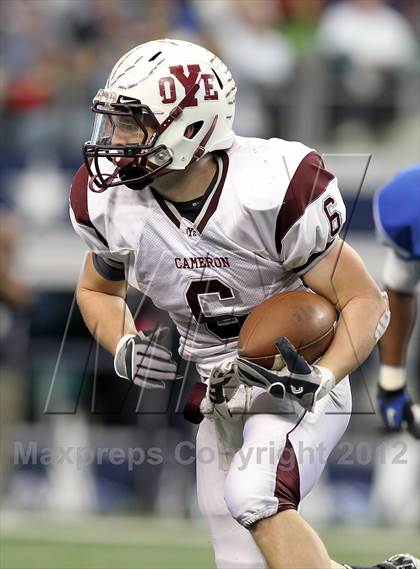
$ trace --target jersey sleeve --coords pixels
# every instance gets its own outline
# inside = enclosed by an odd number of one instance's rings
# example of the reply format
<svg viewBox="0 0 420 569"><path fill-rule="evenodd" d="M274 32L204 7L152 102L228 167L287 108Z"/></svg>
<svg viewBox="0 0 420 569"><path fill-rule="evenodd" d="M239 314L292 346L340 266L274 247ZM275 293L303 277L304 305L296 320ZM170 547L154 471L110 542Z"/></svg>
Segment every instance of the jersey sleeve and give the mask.
<svg viewBox="0 0 420 569"><path fill-rule="evenodd" d="M276 229L276 245L280 260L284 268L302 276L326 255L338 240L340 231L345 221L345 206L339 190L335 176L326 169L320 155L313 151L306 155L300 163L290 181L281 207L277 218Z"/></svg>
<svg viewBox="0 0 420 569"><path fill-rule="evenodd" d="M110 251L108 243L104 235L98 231L91 219L88 204L88 175L85 165L80 167L73 180L70 192L70 217L74 230L93 253L93 261L95 268L101 276L109 280L124 280L126 277L126 258L122 255L118 255Z"/></svg>

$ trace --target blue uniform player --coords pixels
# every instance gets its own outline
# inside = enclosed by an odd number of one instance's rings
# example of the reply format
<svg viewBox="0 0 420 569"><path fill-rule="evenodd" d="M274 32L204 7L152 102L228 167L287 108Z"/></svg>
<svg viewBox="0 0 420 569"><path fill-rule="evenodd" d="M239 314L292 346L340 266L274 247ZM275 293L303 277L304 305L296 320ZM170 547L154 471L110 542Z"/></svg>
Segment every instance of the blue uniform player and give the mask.
<svg viewBox="0 0 420 569"><path fill-rule="evenodd" d="M378 191L375 197L374 210L376 228L382 242L389 247L383 273L383 279L389 298L392 317L387 331L380 342L380 354L381 364L378 389L378 405L386 427L391 431L398 431L406 427L416 438L420 438L420 405L413 403L407 391L406 360L408 346L416 319L416 288L420 280L420 163L400 172L394 178Z"/></svg>

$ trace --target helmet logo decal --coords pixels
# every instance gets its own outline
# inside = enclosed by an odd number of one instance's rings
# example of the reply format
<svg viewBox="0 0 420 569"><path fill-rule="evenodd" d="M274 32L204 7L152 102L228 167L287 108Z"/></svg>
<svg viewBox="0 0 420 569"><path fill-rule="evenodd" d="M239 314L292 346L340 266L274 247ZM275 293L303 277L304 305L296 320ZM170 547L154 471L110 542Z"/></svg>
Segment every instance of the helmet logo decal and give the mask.
<svg viewBox="0 0 420 569"><path fill-rule="evenodd" d="M203 81L205 90L205 93L204 100L217 100L219 99L219 95L217 90L216 90L214 86L215 76L212 74L202 74L201 77Z"/></svg>
<svg viewBox="0 0 420 569"><path fill-rule="evenodd" d="M180 65L172 66L169 68L171 72L183 87L186 97L184 107L194 107L198 105L198 101L196 96L196 92L193 88L199 78L201 67L197 64L189 64L187 67L188 74L185 73L184 66ZM166 104L170 104L175 102L177 98L176 91L176 85L173 77L167 76L159 79L159 92L162 99L162 103ZM206 73L208 74L201 74L200 78L203 82L205 92L204 96L204 100L219 100L219 95L214 85L215 75Z"/></svg>
<svg viewBox="0 0 420 569"><path fill-rule="evenodd" d="M169 76L159 79L159 91L162 98L162 103L166 104L170 103L174 103L176 99L176 91L175 82L172 77Z"/></svg>

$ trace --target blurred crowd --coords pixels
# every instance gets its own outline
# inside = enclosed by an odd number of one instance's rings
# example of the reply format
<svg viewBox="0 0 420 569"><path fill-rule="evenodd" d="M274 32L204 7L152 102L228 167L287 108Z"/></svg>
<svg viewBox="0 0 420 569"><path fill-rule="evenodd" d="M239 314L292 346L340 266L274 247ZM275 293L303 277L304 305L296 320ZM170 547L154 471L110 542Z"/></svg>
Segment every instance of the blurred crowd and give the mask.
<svg viewBox="0 0 420 569"><path fill-rule="evenodd" d="M92 120L89 111L90 101L105 79L117 58L133 46L160 37L176 37L205 45L218 54L232 70L239 87L236 129L239 134L258 136L280 135L286 138L321 138L333 135L336 127L345 120L359 121L379 135L401 109L404 88L415 69L419 51L419 4L414 0L346 0L342 1L310 0L215 0L208 2L196 0L14 0L3 4L1 69L3 77L1 92L3 133L1 159L3 163L20 164L24 157L43 154L57 157L64 166L73 167L80 158L80 142L89 138ZM321 125L308 115L326 115Z"/></svg>
<svg viewBox="0 0 420 569"><path fill-rule="evenodd" d="M68 182L81 161L81 144L89 138L93 122L89 104L117 59L133 46L162 37L175 37L204 45L219 55L231 69L238 85L236 133L246 136L277 136L315 145L327 141L334 142L358 129L358 134L379 143L400 120L418 113L418 70L420 30L420 3L416 0L142 0L10 0L3 3L0 27L2 38L0 101L2 132L0 139L0 375L0 427L13 425L13 429L2 429L0 444L0 494L8 493L8 506L111 511L120 509L171 510L178 514L192 514L193 468L169 462L158 468L143 466L132 472L105 462L74 471L68 464L56 469L37 463L12 467L13 442L36 440L47 446L57 441L69 445L98 447L127 445L171 449L180 441L193 440L193 431L178 413L167 413L168 400L143 400L150 414L135 413L140 402L126 394L126 386L115 381L110 355L96 351L73 302L74 282L57 290L52 284L32 291L14 274L15 249L22 234L34 238L32 252L39 241L50 239L47 252L56 246L48 231L71 231L67 211ZM152 327L168 318L158 313L145 301L139 314L139 327ZM134 311L143 300L134 294L130 301ZM65 267L65 254L59 247L60 270ZM177 408L185 393L172 397ZM51 412L45 407L47 399L59 413ZM24 257L30 268L31 248ZM176 333L170 339L175 350Z"/></svg>

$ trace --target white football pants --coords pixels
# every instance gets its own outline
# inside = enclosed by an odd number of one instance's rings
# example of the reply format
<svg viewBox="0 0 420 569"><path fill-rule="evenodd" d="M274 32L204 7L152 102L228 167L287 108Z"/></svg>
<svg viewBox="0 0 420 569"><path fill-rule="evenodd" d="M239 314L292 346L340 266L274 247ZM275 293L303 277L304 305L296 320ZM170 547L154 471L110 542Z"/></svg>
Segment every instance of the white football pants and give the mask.
<svg viewBox="0 0 420 569"><path fill-rule="evenodd" d="M304 412L301 407L291 402L277 400L261 388L252 388L251 408L249 414L234 423L204 419L200 425L197 437L197 489L199 506L209 528L218 569L261 569L267 566L248 529L255 522L287 509L297 509L300 500L308 494L322 473L329 455L347 428L351 411L351 394L348 378L339 383L335 389L316 404L314 413Z"/></svg>

